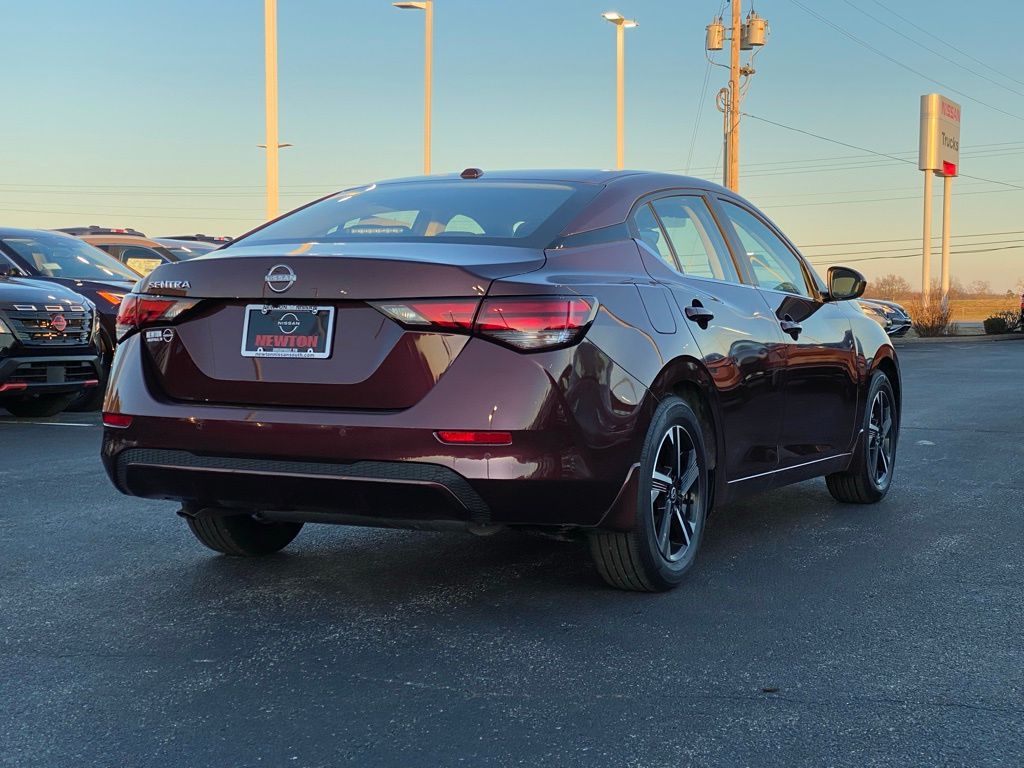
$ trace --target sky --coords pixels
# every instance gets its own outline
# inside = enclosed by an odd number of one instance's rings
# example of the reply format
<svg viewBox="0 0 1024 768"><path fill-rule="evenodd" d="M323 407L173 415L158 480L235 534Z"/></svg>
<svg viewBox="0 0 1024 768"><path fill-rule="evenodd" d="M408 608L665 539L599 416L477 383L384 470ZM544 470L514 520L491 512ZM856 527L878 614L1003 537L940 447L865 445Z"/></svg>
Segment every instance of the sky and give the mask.
<svg viewBox="0 0 1024 768"><path fill-rule="evenodd" d="M1018 0L995 0L970 12L955 0L765 0L752 6L771 23L771 39L758 54L742 111L740 192L774 219L821 271L830 263L849 263L871 277L893 272L919 286L923 175L916 167L920 94L939 91L962 104L961 169L966 176L953 181L951 274L965 283L983 279L1002 292L1024 279L1024 75L1019 66L1024 7ZM187 233L238 234L262 222L264 204L263 3L259 0L89 0L39 0L4 4L0 176L0 225L48 228L89 224L136 227L153 236ZM724 5L716 0L435 0L434 172L481 168L610 167L615 160L615 35L599 13L614 9L639 21L626 35L626 168L676 171L721 181L722 118L713 101L728 72L706 62L703 30ZM282 211L344 186L419 173L422 167L423 14L393 8L388 0L278 0L281 141L295 144L281 152ZM933 235L940 233L941 197L936 197ZM937 238L932 275L939 276Z"/></svg>

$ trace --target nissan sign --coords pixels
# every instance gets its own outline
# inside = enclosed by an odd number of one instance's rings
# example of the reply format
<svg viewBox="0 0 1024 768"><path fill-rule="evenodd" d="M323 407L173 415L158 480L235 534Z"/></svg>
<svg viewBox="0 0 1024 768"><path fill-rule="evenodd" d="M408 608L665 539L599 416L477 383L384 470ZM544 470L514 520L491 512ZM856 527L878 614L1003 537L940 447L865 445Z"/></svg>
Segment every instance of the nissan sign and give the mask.
<svg viewBox="0 0 1024 768"><path fill-rule="evenodd" d="M960 142L961 106L939 94L929 94L921 97L919 169L923 171L933 171L942 176L958 176Z"/></svg>

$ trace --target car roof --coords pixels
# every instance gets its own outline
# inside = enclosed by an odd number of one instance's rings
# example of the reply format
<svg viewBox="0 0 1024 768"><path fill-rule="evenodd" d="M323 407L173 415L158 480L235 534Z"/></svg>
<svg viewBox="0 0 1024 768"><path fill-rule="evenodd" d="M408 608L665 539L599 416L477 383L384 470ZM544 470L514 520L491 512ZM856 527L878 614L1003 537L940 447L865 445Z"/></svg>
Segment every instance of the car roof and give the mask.
<svg viewBox="0 0 1024 768"><path fill-rule="evenodd" d="M161 243L153 239L141 236L116 234L85 234L78 237L89 244L114 244L135 245L151 247L161 247Z"/></svg>
<svg viewBox="0 0 1024 768"><path fill-rule="evenodd" d="M61 237L73 238L73 236L59 231L43 229L20 228L12 227L0 227L0 238L15 237L34 237L43 234Z"/></svg>
<svg viewBox="0 0 1024 768"><path fill-rule="evenodd" d="M464 179L469 183L478 179L486 181L541 181L604 185L627 179L637 180L641 177L655 184L664 184L668 186L711 189L723 189L718 185L703 179L665 172L636 170L584 169L548 169L492 170L483 169L479 177ZM376 182L380 184L428 182L442 180L461 180L463 172L425 176L410 176Z"/></svg>

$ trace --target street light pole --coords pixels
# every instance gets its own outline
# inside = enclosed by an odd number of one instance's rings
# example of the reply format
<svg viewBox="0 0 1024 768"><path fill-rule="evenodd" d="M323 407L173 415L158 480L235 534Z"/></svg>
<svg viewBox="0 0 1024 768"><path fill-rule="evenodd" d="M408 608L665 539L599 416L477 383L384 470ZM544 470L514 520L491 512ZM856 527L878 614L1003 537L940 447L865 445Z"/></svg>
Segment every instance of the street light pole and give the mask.
<svg viewBox="0 0 1024 768"><path fill-rule="evenodd" d="M279 186L279 152L278 115L277 39L277 23L276 0L264 0L265 20L265 118L266 140L266 216L268 220L276 218L278 214Z"/></svg>
<svg viewBox="0 0 1024 768"><path fill-rule="evenodd" d="M424 90L424 174L428 176L431 172L432 114L432 69L433 47L433 0L423 0L416 2L393 2L394 6L401 9L410 9L423 10L425 14L425 35Z"/></svg>
<svg viewBox="0 0 1024 768"><path fill-rule="evenodd" d="M637 28L638 24L635 20L627 19L617 12L607 12L602 14L605 19L616 25L616 70L617 74L616 87L616 168L621 170L624 166L625 84L625 28Z"/></svg>

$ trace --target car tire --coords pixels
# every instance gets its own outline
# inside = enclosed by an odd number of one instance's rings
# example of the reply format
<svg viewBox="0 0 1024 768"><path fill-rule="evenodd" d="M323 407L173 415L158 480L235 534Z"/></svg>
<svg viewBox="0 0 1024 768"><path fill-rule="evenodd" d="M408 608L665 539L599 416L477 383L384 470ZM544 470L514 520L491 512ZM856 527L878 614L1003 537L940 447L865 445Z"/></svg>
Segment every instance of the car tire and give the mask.
<svg viewBox="0 0 1024 768"><path fill-rule="evenodd" d="M826 475L826 484L833 498L842 503L863 504L874 504L884 498L891 486L894 473L899 430L899 415L892 386L886 374L877 370L873 375L869 386L860 440L853 461L847 471Z"/></svg>
<svg viewBox="0 0 1024 768"><path fill-rule="evenodd" d="M700 546L709 510L711 491L703 427L694 409L685 400L670 396L659 405L645 438L640 458L636 521L633 530L627 532L597 531L590 535L591 553L601 575L609 585L626 590L655 592L671 589L679 584L693 564Z"/></svg>
<svg viewBox="0 0 1024 768"><path fill-rule="evenodd" d="M26 399L9 401L2 404L13 416L27 418L53 416L65 410L76 395L69 395L61 394L57 395L51 394Z"/></svg>
<svg viewBox="0 0 1024 768"><path fill-rule="evenodd" d="M247 514L203 514L186 517L190 530L197 539L212 550L231 556L250 557L270 555L283 549L296 537L303 526L302 522L274 521L261 521Z"/></svg>

